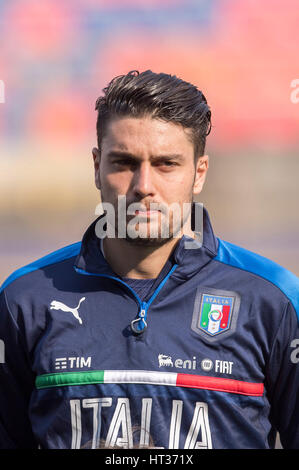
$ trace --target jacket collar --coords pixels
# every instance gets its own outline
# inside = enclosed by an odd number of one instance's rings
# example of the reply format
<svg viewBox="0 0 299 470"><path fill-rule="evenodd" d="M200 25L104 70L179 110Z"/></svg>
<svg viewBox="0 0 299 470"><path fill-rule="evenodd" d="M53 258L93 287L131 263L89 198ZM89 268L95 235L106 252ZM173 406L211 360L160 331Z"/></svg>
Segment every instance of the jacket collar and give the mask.
<svg viewBox="0 0 299 470"><path fill-rule="evenodd" d="M203 212L203 231L202 244L190 249L190 244L191 238L184 236L180 239L169 259L167 263L169 265L178 264L174 275L178 278L188 278L192 276L197 272L213 258L217 255L218 245L218 241L213 232L208 213L204 207ZM74 266L80 270L92 274L99 274L112 276L116 276L112 269L104 257L101 248L101 240L96 236L95 227L97 223L104 215L100 215L88 228L83 236L80 253L76 258Z"/></svg>
<svg viewBox="0 0 299 470"><path fill-rule="evenodd" d="M199 244L197 248L193 239L183 236L176 248L174 252L174 258L175 262L178 266L174 274L178 278L187 278L191 277L204 267L209 261L217 255L218 247L218 240L214 234L207 210L203 207L203 229L202 244ZM190 242L193 241L194 248L190 248Z"/></svg>

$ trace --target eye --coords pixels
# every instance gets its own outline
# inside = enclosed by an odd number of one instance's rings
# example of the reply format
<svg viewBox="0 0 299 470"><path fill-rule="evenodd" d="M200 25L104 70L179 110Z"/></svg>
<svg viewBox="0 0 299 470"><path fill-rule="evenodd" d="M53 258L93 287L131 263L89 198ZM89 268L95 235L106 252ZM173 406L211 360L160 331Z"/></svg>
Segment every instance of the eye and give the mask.
<svg viewBox="0 0 299 470"><path fill-rule="evenodd" d="M112 161L112 164L118 168L121 167L128 167L132 168L136 166L136 163L131 159L127 159L123 158L125 159L119 159Z"/></svg>
<svg viewBox="0 0 299 470"><path fill-rule="evenodd" d="M178 163L176 161L172 160L162 160L158 162L157 163L156 165L162 169L169 169L169 170L174 168L178 166Z"/></svg>

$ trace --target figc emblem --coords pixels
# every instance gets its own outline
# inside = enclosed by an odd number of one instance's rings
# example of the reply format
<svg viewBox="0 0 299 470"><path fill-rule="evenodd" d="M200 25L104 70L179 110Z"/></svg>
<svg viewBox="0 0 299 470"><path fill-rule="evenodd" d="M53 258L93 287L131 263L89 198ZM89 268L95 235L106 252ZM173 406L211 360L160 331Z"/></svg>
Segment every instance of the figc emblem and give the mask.
<svg viewBox="0 0 299 470"><path fill-rule="evenodd" d="M213 289L198 288L195 301L192 323L192 329L198 333L202 333L207 337L213 338L226 332L232 332L235 328L240 301L238 294L234 292L220 291Z"/></svg>

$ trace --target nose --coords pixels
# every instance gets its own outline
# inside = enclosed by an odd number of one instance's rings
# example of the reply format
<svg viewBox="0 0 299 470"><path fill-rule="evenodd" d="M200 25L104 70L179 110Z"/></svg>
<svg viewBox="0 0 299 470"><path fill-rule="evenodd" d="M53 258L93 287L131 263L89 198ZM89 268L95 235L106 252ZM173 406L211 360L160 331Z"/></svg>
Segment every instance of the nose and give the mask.
<svg viewBox="0 0 299 470"><path fill-rule="evenodd" d="M152 170L150 164L147 162L142 162L138 168L135 172L133 180L133 190L136 195L141 198L148 196L153 196L155 192L154 190Z"/></svg>

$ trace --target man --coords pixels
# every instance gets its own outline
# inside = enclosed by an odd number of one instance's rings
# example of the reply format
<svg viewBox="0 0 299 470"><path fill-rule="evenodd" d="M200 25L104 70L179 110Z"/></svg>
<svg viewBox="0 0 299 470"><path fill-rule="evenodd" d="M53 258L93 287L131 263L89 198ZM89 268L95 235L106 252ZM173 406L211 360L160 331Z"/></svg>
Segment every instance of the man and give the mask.
<svg viewBox="0 0 299 470"><path fill-rule="evenodd" d="M172 449L273 448L277 431L285 448L299 448L299 356L298 301L299 281L295 276L273 262L216 238L212 229L207 212L203 210L203 232L200 239L196 205L191 208L193 197L201 192L208 169L208 158L205 154L205 140L210 130L211 113L204 96L196 87L173 76L148 72L135 72L113 79L97 102L98 147L93 150L96 185L101 192L104 213L87 230L82 241L57 251L12 274L2 286L0 336L5 346L5 361L0 367L0 442L2 448L67 448L98 447L102 441L105 447L145 447L153 442L155 447ZM137 442L133 438L135 429L139 429Z"/></svg>

